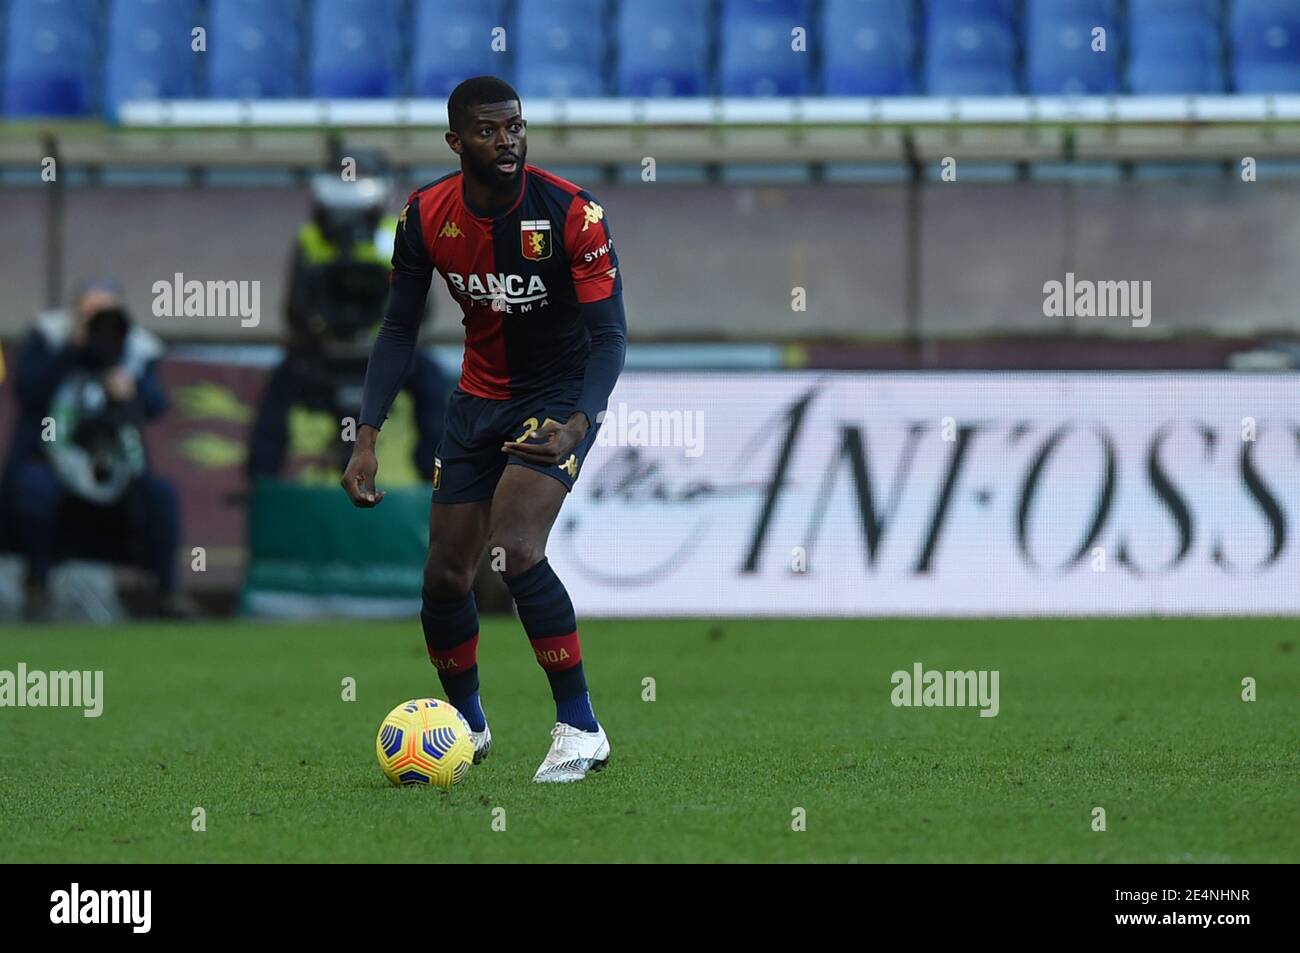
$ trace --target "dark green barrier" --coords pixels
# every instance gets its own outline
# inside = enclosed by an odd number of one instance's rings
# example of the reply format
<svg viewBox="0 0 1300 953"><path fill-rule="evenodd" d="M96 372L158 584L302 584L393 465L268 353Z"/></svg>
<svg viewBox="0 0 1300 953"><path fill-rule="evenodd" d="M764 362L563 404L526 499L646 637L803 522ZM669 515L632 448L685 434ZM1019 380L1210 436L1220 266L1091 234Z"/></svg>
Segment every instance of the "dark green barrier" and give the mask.
<svg viewBox="0 0 1300 953"><path fill-rule="evenodd" d="M249 564L241 601L244 608L258 610L268 597L313 597L320 608L322 599L418 600L428 540L429 487L423 486L389 490L382 504L372 509L355 509L338 486L315 486L261 479L256 486L249 503ZM313 603L303 600L304 611Z"/></svg>

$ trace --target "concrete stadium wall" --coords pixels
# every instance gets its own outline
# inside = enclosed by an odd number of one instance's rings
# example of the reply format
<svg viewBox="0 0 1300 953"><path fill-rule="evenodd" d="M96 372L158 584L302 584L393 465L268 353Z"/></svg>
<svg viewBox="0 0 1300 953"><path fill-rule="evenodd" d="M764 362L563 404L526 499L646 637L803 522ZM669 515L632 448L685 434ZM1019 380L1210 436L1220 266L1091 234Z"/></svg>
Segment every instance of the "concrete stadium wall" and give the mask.
<svg viewBox="0 0 1300 953"><path fill-rule="evenodd" d="M1063 321L1042 315L1043 283L1073 270L1080 279L1152 281L1153 326L1139 332L1122 319L1073 319L1085 330L1140 334L1176 329L1294 330L1300 290L1300 184L1215 180L1076 185L929 183L922 198L922 333L950 333L997 329L1062 331ZM805 339L900 335L905 324L907 187L899 184L768 187L660 185L591 186L607 210L624 271L629 317L634 337L651 338ZM65 274L68 286L87 276L113 274L127 286L131 306L144 323L171 340L202 338L253 341L279 338L289 247L309 205L304 190L218 187L210 188L72 188L67 195ZM19 335L45 299L45 194L38 189L5 188L0 197L0 284L4 289L0 336ZM190 280L260 280L263 317L257 328L240 328L236 319L153 317L151 285L180 271ZM436 337L458 338L458 313L437 281ZM791 312L791 288L807 289L807 313Z"/></svg>

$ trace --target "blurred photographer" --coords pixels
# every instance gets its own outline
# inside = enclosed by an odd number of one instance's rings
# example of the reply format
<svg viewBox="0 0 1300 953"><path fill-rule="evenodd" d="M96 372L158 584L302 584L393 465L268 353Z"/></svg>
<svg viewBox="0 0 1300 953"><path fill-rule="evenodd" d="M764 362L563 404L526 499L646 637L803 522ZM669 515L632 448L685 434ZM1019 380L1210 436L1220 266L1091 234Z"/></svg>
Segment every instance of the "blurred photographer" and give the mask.
<svg viewBox="0 0 1300 953"><path fill-rule="evenodd" d="M62 558L82 558L129 563L150 570L157 580L157 612L163 615L185 614L176 592L180 518L177 493L170 482L149 471L143 436L144 425L164 412L167 402L154 368L163 346L154 335L134 325L124 306L120 286L106 280L83 285L72 309L42 313L19 354L14 375L20 410L1 483L7 536L27 564L26 613L34 621L49 617L50 604L47 582L51 566Z"/></svg>
<svg viewBox="0 0 1300 953"><path fill-rule="evenodd" d="M385 215L392 187L385 174L366 175L347 182L336 173L322 173L312 178L312 218L300 228L292 257L286 315L291 334L284 360L271 376L257 414L248 468L250 477L280 475L289 450L289 410L297 405L328 413L336 420L356 413L371 343L383 314L389 291L389 273L397 218ZM419 351L404 386L415 399L417 440L413 455L416 468L425 478L431 478L449 387L436 363L428 354ZM341 443L337 449L339 470L347 463L350 448ZM366 159L367 168L380 168L378 159Z"/></svg>

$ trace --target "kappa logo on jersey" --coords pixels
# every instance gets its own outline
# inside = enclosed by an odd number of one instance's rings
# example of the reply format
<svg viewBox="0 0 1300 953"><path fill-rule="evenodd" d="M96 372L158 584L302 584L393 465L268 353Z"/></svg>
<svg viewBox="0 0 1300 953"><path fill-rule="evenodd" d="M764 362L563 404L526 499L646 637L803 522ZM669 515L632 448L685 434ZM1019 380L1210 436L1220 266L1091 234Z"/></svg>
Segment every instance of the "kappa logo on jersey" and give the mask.
<svg viewBox="0 0 1300 953"><path fill-rule="evenodd" d="M405 228L409 206L409 202L402 210L398 218L398 224L399 228Z"/></svg>
<svg viewBox="0 0 1300 953"><path fill-rule="evenodd" d="M440 482L442 470L442 463L440 459L435 457L435 464L432 477L432 489L436 491L440 488Z"/></svg>
<svg viewBox="0 0 1300 953"><path fill-rule="evenodd" d="M445 237L452 238L461 237L463 233L455 222L451 220L447 220L439 234L439 237Z"/></svg>
<svg viewBox="0 0 1300 953"><path fill-rule="evenodd" d="M551 236L551 222L547 220L526 220L520 222L521 234L521 252L524 258L535 261L542 261L550 258L552 253Z"/></svg>
<svg viewBox="0 0 1300 953"><path fill-rule="evenodd" d="M576 479L578 468L578 464L576 454L571 454L565 462L558 465L559 468L567 472L571 478Z"/></svg>
<svg viewBox="0 0 1300 953"><path fill-rule="evenodd" d="M599 222L603 219L604 213L602 206L592 201L583 206L584 222L582 231L587 231L590 225Z"/></svg>

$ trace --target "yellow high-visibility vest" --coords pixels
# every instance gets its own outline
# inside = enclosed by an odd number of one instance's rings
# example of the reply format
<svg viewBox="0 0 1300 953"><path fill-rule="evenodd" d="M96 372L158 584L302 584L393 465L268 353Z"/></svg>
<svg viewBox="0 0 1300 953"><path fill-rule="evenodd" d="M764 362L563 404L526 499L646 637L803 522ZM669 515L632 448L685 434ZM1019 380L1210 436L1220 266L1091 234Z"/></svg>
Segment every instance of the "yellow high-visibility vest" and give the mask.
<svg viewBox="0 0 1300 953"><path fill-rule="evenodd" d="M318 266L333 263L339 256L339 251L326 237L316 222L310 221L302 225L298 234L298 244L308 265ZM389 215L381 221L374 236L368 241L358 243L352 250L353 261L387 264L391 254L392 237L397 227L397 218ZM390 249L387 255L380 249L384 247Z"/></svg>

